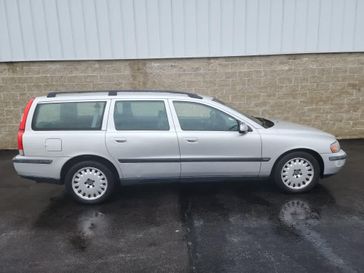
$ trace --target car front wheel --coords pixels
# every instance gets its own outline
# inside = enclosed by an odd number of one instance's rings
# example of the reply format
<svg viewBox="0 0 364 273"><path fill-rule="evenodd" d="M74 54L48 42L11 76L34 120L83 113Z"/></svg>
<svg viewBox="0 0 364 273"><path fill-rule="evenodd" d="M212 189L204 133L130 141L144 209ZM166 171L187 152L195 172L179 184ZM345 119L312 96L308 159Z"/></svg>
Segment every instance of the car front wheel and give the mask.
<svg viewBox="0 0 364 273"><path fill-rule="evenodd" d="M292 152L282 157L277 163L274 170L274 179L277 185L282 189L287 192L292 192L296 193L309 191L318 183L320 171L320 167L318 162L315 157L308 153L304 152Z"/></svg>
<svg viewBox="0 0 364 273"><path fill-rule="evenodd" d="M69 169L65 177L65 183L66 191L77 201L83 203L89 204L93 204L100 203L106 200L112 193L114 189L115 185L115 178L111 170L103 164L95 161L86 161L77 163Z"/></svg>

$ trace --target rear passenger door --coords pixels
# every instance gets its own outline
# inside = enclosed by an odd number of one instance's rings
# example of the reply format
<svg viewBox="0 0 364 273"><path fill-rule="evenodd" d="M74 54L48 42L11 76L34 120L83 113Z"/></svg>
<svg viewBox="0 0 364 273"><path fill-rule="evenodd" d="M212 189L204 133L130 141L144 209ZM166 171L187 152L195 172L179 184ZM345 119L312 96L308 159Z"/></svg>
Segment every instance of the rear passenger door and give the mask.
<svg viewBox="0 0 364 273"><path fill-rule="evenodd" d="M140 99L122 99L113 101L110 110L108 128L106 135L106 140L107 148L112 157L119 163L123 175L126 179L167 178L175 178L180 176L180 155L178 145L178 141L168 105L165 100L161 99L150 100Z"/></svg>

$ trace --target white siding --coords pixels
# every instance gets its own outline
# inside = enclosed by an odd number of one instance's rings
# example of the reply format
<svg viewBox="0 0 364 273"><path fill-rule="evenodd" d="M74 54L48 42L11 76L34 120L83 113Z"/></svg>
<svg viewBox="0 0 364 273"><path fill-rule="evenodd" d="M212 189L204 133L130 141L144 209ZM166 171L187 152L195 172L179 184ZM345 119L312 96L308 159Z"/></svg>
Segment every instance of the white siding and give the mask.
<svg viewBox="0 0 364 273"><path fill-rule="evenodd" d="M0 0L0 61L64 60L165 58L223 56L236 56L278 54L332 52L353 52L364 51L364 0Z"/></svg>

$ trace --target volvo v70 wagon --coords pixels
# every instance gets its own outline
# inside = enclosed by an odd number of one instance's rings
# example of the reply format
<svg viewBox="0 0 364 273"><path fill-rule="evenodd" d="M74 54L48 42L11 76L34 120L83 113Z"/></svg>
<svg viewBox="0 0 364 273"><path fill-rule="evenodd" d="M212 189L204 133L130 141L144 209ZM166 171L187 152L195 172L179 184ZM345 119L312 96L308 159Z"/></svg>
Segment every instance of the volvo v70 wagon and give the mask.
<svg viewBox="0 0 364 273"><path fill-rule="evenodd" d="M271 177L282 190L294 193L311 190L318 182L319 178L337 173L345 165L346 155L333 135L309 127L283 121L251 116L234 110L216 99L191 93L170 91L91 91L89 92L51 92L45 97L38 97L30 100L24 111L18 133L18 144L19 154L13 159L14 167L19 175L36 181L53 182L65 185L66 190L77 200L84 203L98 203L108 198L119 184L134 183L151 179L159 181L190 179L198 179L237 177L253 179Z"/></svg>

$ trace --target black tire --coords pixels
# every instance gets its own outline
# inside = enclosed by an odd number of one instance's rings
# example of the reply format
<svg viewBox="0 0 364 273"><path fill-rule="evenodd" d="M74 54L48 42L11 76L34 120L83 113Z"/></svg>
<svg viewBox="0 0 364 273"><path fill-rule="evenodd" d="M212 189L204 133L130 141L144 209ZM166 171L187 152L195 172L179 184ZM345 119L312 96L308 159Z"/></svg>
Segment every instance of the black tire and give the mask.
<svg viewBox="0 0 364 273"><path fill-rule="evenodd" d="M320 166L316 158L310 154L306 152L301 152L293 152L285 155L281 158L278 161L275 165L273 172L273 178L275 182L279 188L286 192L294 193L298 193L305 192L309 191L317 185L319 180L320 174ZM284 181L282 178L283 175Z"/></svg>
<svg viewBox="0 0 364 273"><path fill-rule="evenodd" d="M68 170L65 176L65 187L66 191L72 198L78 202L85 204L96 204L101 203L107 200L112 194L116 186L116 181L114 173L105 165L99 162L95 161L83 161L77 163ZM80 177L79 174L82 174L80 178L74 178L78 179L84 179L79 182L72 183L73 177L77 175ZM91 177L95 177L95 180L87 179L87 181L84 181L87 175L87 171ZM78 192L76 192L77 183L82 184L82 190L80 186ZM82 196L83 192L85 194Z"/></svg>

